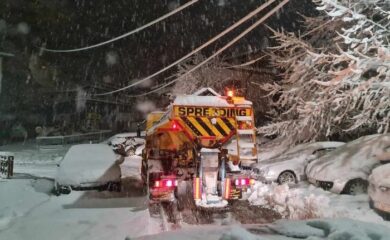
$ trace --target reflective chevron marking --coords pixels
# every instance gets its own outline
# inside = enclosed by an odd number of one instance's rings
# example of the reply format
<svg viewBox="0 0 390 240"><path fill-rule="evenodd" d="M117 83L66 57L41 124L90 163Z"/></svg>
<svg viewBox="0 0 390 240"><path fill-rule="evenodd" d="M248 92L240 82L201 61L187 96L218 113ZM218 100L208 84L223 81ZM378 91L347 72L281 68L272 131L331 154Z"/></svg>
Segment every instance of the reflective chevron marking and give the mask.
<svg viewBox="0 0 390 240"><path fill-rule="evenodd" d="M181 118L183 121L192 132L195 136L202 137L211 137L224 138L228 136L231 132L235 130L234 126L236 121L232 118L228 119L228 118L215 118L216 120L215 124L213 124L211 119L206 117L186 117L182 116Z"/></svg>

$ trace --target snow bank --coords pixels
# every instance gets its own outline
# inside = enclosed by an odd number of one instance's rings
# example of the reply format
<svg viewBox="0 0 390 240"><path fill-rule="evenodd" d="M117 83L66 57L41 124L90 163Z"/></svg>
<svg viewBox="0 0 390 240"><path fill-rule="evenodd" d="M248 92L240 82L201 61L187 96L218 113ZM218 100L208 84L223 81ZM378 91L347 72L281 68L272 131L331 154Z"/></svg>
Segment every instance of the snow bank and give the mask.
<svg viewBox="0 0 390 240"><path fill-rule="evenodd" d="M312 239L326 239L330 240L353 239L359 240L368 239L387 239L390 235L390 229L380 225L347 219L317 219L319 220L299 221L295 221L279 220L269 227L279 234L288 237L306 239L312 237L318 237Z"/></svg>
<svg viewBox="0 0 390 240"><path fill-rule="evenodd" d="M281 214L284 218L291 219L333 218L349 218L362 221L379 223L384 224L390 227L390 223L386 222L371 209L370 210L368 196L364 194L356 196L346 195L338 195L304 183L293 188L289 188L288 185L281 185L273 184L269 185L258 182L257 181L253 188L254 190L247 200L253 205L258 205L275 210Z"/></svg>
<svg viewBox="0 0 390 240"><path fill-rule="evenodd" d="M329 199L322 195L317 195L310 192L306 192L302 189L290 189L288 185L281 185L273 184L269 185L257 182L254 187L253 193L249 196L248 201L254 205L261 205L265 207L273 209L280 213L283 217L291 219L306 219L320 217L324 214L321 209L329 207Z"/></svg>
<svg viewBox="0 0 390 240"><path fill-rule="evenodd" d="M385 187L390 188L390 164L385 164L387 165L380 166L376 168L372 171L372 173L369 178L370 183L372 183L377 186L381 186Z"/></svg>
<svg viewBox="0 0 390 240"><path fill-rule="evenodd" d="M250 240L254 240L258 239L267 240L276 239L269 237L260 237L256 235L249 232L245 227L236 225L226 226L209 226L205 225L203 226L189 227L176 231L164 232L157 235L146 236L137 239L150 240L167 240L165 239L174 240L190 239L203 240L213 240L217 239L222 240L236 240L241 239ZM133 238L128 238L125 240L129 240Z"/></svg>
<svg viewBox="0 0 390 240"><path fill-rule="evenodd" d="M251 240L286 240L307 239L316 240L314 239L340 240L344 239L363 240L386 240L390 234L390 229L380 225L347 219L316 219L314 220L302 221L280 220L268 225L250 225L210 226L201 226L185 228L177 231L161 233L157 235L147 236L137 239L142 239L146 240L151 239L155 240L164 239L177 240L186 239L207 240L211 239L228 240L236 240L240 239Z"/></svg>
<svg viewBox="0 0 390 240"><path fill-rule="evenodd" d="M139 156L128 156L130 157L126 157L124 161L120 166L121 170L122 178L128 178L137 179L141 180L141 166L142 158Z"/></svg>

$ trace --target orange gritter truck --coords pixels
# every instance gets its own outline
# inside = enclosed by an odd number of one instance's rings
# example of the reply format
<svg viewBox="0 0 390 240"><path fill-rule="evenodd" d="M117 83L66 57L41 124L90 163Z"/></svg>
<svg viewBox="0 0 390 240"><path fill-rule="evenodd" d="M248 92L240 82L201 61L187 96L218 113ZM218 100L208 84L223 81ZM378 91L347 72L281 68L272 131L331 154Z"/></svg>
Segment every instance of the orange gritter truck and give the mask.
<svg viewBox="0 0 390 240"><path fill-rule="evenodd" d="M177 202L181 195L190 192L191 198L197 207L225 208L229 200L244 199L249 193L254 180L250 178L250 164L257 162L256 133L254 122L252 103L244 98L233 96L232 91L228 91L227 96L222 96L209 88L204 88L191 95L178 95L164 112L152 112L147 116L146 125L146 144L143 153L141 172L149 198L150 203Z"/></svg>

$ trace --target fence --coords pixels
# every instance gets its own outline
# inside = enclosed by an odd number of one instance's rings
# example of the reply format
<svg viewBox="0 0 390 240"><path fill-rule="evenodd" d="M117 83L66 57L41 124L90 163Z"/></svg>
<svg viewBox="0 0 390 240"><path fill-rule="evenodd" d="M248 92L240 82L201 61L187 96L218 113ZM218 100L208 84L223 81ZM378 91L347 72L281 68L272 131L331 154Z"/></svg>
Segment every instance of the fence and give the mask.
<svg viewBox="0 0 390 240"><path fill-rule="evenodd" d="M0 152L0 178L10 178L14 175L13 174L14 157L13 153L7 152Z"/></svg>
<svg viewBox="0 0 390 240"><path fill-rule="evenodd" d="M37 137L36 140L37 145L39 149L47 149L63 147L70 144L80 143L95 142L93 143L100 142L106 139L112 134L112 130L102 130L102 131L86 133L81 134L77 134L58 136L53 136Z"/></svg>

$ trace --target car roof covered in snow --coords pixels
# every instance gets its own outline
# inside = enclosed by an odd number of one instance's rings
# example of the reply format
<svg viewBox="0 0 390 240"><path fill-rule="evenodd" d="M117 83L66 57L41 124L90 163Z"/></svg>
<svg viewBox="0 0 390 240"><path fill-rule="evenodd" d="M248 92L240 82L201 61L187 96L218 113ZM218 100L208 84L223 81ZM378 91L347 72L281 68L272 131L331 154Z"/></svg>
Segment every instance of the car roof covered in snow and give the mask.
<svg viewBox="0 0 390 240"><path fill-rule="evenodd" d="M312 162L308 165L306 173L310 176L316 178L316 180L332 181L342 179L362 178L365 179L367 178L371 168L380 161L375 157L379 154L383 153L384 149L390 147L390 134L376 134L374 135L368 135L355 140L344 145ZM364 175L363 173L368 173Z"/></svg>
<svg viewBox="0 0 390 240"><path fill-rule="evenodd" d="M117 170L112 167L116 165L116 157L111 147L105 144L79 144L71 147L65 155L63 160L61 161L56 178L57 182L64 185L76 185L80 183L100 181L105 182L120 178L120 169Z"/></svg>

